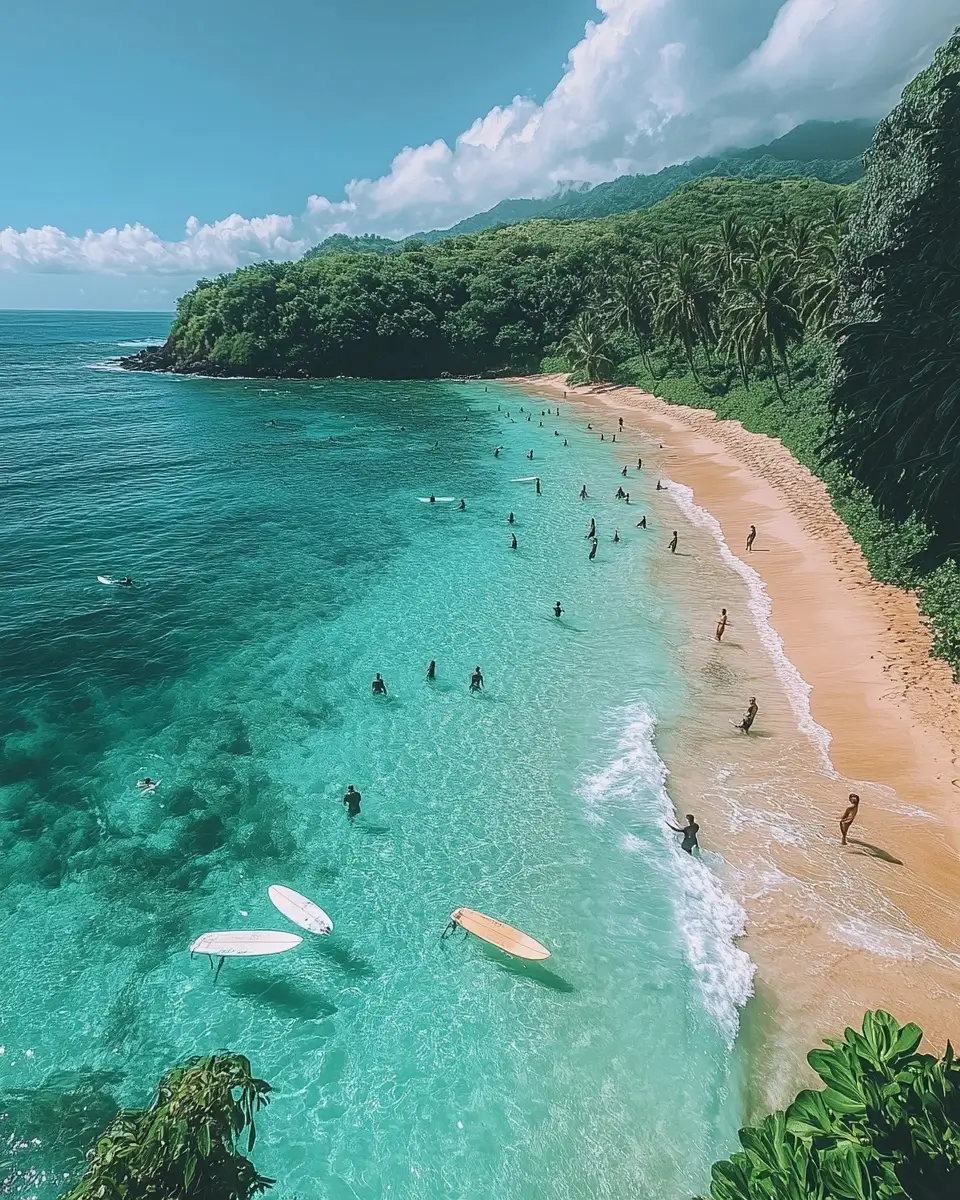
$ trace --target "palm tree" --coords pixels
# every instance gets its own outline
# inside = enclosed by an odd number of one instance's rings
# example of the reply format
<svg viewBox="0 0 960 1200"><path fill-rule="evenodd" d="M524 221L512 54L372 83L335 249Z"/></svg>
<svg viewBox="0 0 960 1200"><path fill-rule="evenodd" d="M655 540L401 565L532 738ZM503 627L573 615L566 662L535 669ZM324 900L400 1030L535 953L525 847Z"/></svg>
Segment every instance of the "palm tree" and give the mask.
<svg viewBox="0 0 960 1200"><path fill-rule="evenodd" d="M778 246L776 233L772 225L768 222L764 222L747 230L744 240L744 258L754 264L776 252Z"/></svg>
<svg viewBox="0 0 960 1200"><path fill-rule="evenodd" d="M731 293L725 306L723 344L729 358L735 358L745 385L749 385L749 373L761 360L766 362L778 394L783 397L776 368L775 355L783 365L789 386L790 378L787 351L791 343L803 341L804 328L798 308L793 278L781 259L766 257L743 275L736 289Z"/></svg>
<svg viewBox="0 0 960 1200"><path fill-rule="evenodd" d="M840 241L832 225L827 227L817 248L816 258L809 275L802 287L802 320L812 331L832 333L835 328L837 310L839 302L841 282Z"/></svg>
<svg viewBox="0 0 960 1200"><path fill-rule="evenodd" d="M607 311L611 324L624 330L637 342L641 359L650 375L655 375L649 356L652 347L654 327L654 303L653 296L643 274L637 268L629 268L614 277Z"/></svg>
<svg viewBox="0 0 960 1200"><path fill-rule="evenodd" d="M739 219L734 216L727 216L722 220L718 230L716 240L707 250L707 260L715 274L718 287L727 287L734 282L740 270L746 246L745 230Z"/></svg>
<svg viewBox="0 0 960 1200"><path fill-rule="evenodd" d="M697 346L703 346L709 359L709 348L715 339L713 313L718 293L713 281L707 277L694 255L688 253L681 256L673 263L665 281L657 309L656 320L660 333L671 343L681 345L694 378L699 381L694 354Z"/></svg>
<svg viewBox="0 0 960 1200"><path fill-rule="evenodd" d="M581 376L588 382L596 382L609 378L614 366L614 362L609 343L607 326L599 314L592 310L586 310L578 315L563 342L562 347L572 371Z"/></svg>
<svg viewBox="0 0 960 1200"><path fill-rule="evenodd" d="M62 1200L100 1200L107 1197L162 1197L166 1200L247 1200L268 1190L275 1182L259 1174L251 1161L239 1152L238 1143L246 1131L248 1152L253 1149L255 1138L254 1114L269 1101L270 1084L253 1076L249 1061L241 1055L223 1052L211 1056L191 1059L165 1073L149 1109L121 1111L96 1142L83 1176Z"/></svg>
<svg viewBox="0 0 960 1200"><path fill-rule="evenodd" d="M814 228L811 222L803 218L797 218L785 223L780 240L780 251L786 263L787 267L799 284L812 272L815 267L819 248Z"/></svg>

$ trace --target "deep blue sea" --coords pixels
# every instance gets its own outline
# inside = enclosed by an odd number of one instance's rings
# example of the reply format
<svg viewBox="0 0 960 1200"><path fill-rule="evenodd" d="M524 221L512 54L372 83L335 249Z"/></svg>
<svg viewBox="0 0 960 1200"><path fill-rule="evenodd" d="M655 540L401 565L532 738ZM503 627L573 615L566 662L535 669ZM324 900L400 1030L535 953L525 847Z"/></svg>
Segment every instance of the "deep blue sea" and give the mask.
<svg viewBox="0 0 960 1200"><path fill-rule="evenodd" d="M734 1037L749 970L730 940L738 917L708 866L679 851L654 732L684 704L685 686L671 660L684 623L649 578L660 545L633 526L654 479L630 472L631 510L613 500L621 463L635 461L641 442L600 443L574 412L540 416L547 405L500 384L214 380L130 374L104 364L167 333L163 314L0 313L0 940L0 1151L7 1195L51 1200L82 1165L82 1153L118 1107L145 1104L162 1070L183 1057L224 1047L245 1053L275 1092L258 1125L257 1167L277 1180L277 1199L684 1198L706 1189L710 1162L734 1149L745 1069ZM207 959L189 957L191 940L212 929L294 929L268 902L270 883L294 886L331 913L335 932L278 957L227 961L215 986ZM545 965L522 964L473 939L439 940L451 910L465 904L525 929L553 952ZM351 825L340 800L348 782L363 792L362 815ZM430 494L466 499L466 509L418 502ZM600 526L596 561L584 536L591 516ZM475 664L487 680L482 695L467 691ZM97 575L133 577L133 588L99 584ZM390 688L386 700L370 695L377 670ZM137 791L142 776L162 779L155 795ZM518 477L540 475L543 495Z"/></svg>

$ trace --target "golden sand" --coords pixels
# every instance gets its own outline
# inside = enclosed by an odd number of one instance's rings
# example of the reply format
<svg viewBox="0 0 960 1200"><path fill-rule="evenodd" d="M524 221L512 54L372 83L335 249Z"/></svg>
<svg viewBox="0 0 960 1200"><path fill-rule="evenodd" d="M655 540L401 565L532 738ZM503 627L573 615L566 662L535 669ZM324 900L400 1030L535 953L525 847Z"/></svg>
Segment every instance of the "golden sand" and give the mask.
<svg viewBox="0 0 960 1200"><path fill-rule="evenodd" d="M591 406L594 428L609 433L625 418L620 438L637 520L646 512L649 536L663 543L661 585L690 617L690 637L676 649L692 687L684 719L659 734L677 812L696 812L706 859L746 907L749 926L744 946L757 964L757 997L746 1019L761 1106L783 1102L807 1076L804 1051L859 1020L865 1008L883 1007L924 1027L931 1050L960 1035L960 864L958 858L960 693L946 664L929 658L930 637L911 594L872 581L862 554L831 507L826 488L777 441L704 411L668 404L635 388L569 388L559 375L514 381L543 395ZM810 688L808 703L771 642L770 630L735 562L723 557L717 535L695 509L684 515L682 488L655 491L657 476L692 489L694 504L717 519L731 553L758 573L769 598L770 620L785 653ZM863 798L847 847L841 847L838 820L851 790ZM749 737L731 727L755 694L761 710ZM720 645L714 629L723 606L731 623ZM759 530L753 553L744 549L750 524ZM680 534L677 555L667 549L673 529Z"/></svg>

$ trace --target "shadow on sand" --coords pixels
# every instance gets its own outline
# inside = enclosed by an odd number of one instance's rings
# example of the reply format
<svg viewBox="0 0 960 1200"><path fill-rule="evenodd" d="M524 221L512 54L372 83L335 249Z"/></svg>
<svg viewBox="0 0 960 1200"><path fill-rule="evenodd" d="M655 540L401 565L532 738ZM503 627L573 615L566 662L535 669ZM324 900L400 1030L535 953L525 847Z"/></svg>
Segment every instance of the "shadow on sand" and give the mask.
<svg viewBox="0 0 960 1200"><path fill-rule="evenodd" d="M848 845L856 848L853 852L862 856L875 858L894 865L904 865L903 861L881 848L858 839L848 838Z"/></svg>

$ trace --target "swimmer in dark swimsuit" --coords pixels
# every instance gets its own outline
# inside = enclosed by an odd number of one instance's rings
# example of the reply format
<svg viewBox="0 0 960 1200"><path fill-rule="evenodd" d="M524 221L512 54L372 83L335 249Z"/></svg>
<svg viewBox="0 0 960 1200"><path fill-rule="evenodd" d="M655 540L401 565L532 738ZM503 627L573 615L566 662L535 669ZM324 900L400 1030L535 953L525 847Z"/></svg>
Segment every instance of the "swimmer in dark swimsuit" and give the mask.
<svg viewBox="0 0 960 1200"><path fill-rule="evenodd" d="M474 692L483 690L484 684L483 674L479 665L477 665L474 672L471 676L469 691Z"/></svg>
<svg viewBox="0 0 960 1200"><path fill-rule="evenodd" d="M461 499L458 506L459 511L465 511L466 507L464 499Z"/></svg>
<svg viewBox="0 0 960 1200"><path fill-rule="evenodd" d="M387 695L387 690L386 685L380 673L378 672L371 685L373 695Z"/></svg>
<svg viewBox="0 0 960 1200"><path fill-rule="evenodd" d="M429 503L433 504L436 503L436 499L435 495L431 494L429 498Z"/></svg>
<svg viewBox="0 0 960 1200"><path fill-rule="evenodd" d="M596 556L598 548L598 542L596 538L594 538L590 552L588 558L589 561L593 561Z"/></svg>
<svg viewBox="0 0 960 1200"><path fill-rule="evenodd" d="M589 531L585 536L586 539L594 539L596 536L596 523L594 518L591 518Z"/></svg>
<svg viewBox="0 0 960 1200"><path fill-rule="evenodd" d="M426 678L429 682L435 680L436 676L436 660L430 660L427 667Z"/></svg>
<svg viewBox="0 0 960 1200"><path fill-rule="evenodd" d="M343 804L347 810L348 819L352 822L359 813L360 815L362 794L355 790L354 785L350 784L342 800Z"/></svg>
<svg viewBox="0 0 960 1200"><path fill-rule="evenodd" d="M749 733L758 711L758 706L755 697L750 697L748 709L741 721L736 727L745 733Z"/></svg>
<svg viewBox="0 0 960 1200"><path fill-rule="evenodd" d="M623 499L626 494L622 486L618 488L615 494L615 498L619 499Z"/></svg>
<svg viewBox="0 0 960 1200"><path fill-rule="evenodd" d="M536 477L535 481L536 493L537 495L541 495L541 482L540 477Z"/></svg>
<svg viewBox="0 0 960 1200"><path fill-rule="evenodd" d="M511 511L508 516L507 521L511 525L515 523L515 517L513 512Z"/></svg>
<svg viewBox="0 0 960 1200"><path fill-rule="evenodd" d="M621 471L621 475L625 477L627 476L627 468L628 467L624 466Z"/></svg>
<svg viewBox="0 0 960 1200"><path fill-rule="evenodd" d="M612 539L614 543L619 543L621 539L620 538L619 531L615 529L615 533L613 539Z"/></svg>
<svg viewBox="0 0 960 1200"><path fill-rule="evenodd" d="M518 548L518 544L517 539L514 533L511 537L511 548L515 550Z"/></svg>
<svg viewBox="0 0 960 1200"><path fill-rule="evenodd" d="M622 417L619 417L619 429L622 431L624 425L624 421Z"/></svg>
<svg viewBox="0 0 960 1200"><path fill-rule="evenodd" d="M644 515L640 522L638 522L636 527L639 528L646 529L647 525L646 520L646 516Z"/></svg>
<svg viewBox="0 0 960 1200"><path fill-rule="evenodd" d="M530 460L533 460L534 456L534 451L532 449L527 453L526 457Z"/></svg>
<svg viewBox="0 0 960 1200"><path fill-rule="evenodd" d="M678 542L678 535L677 531L673 531L673 535L671 540L669 544L669 548L672 553L676 553Z"/></svg>
<svg viewBox="0 0 960 1200"><path fill-rule="evenodd" d="M501 451L501 447L496 447L494 451L494 457L499 457Z"/></svg>
<svg viewBox="0 0 960 1200"><path fill-rule="evenodd" d="M588 495L585 483L581 489L579 495L579 500L585 500L588 496Z"/></svg>
<svg viewBox="0 0 960 1200"><path fill-rule="evenodd" d="M686 814L687 825L681 828L668 823L668 827L672 830L682 835L681 849L692 855L694 849L699 847L698 838L699 826L696 822L693 814Z"/></svg>
<svg viewBox="0 0 960 1200"><path fill-rule="evenodd" d="M559 601L556 601L554 608L554 613L555 617L559 619L562 616L563 612L561 605Z"/></svg>

